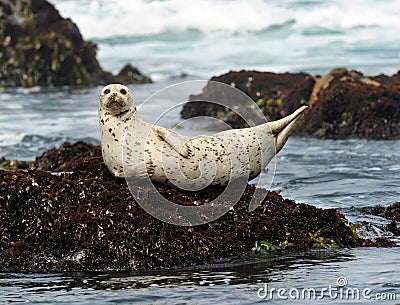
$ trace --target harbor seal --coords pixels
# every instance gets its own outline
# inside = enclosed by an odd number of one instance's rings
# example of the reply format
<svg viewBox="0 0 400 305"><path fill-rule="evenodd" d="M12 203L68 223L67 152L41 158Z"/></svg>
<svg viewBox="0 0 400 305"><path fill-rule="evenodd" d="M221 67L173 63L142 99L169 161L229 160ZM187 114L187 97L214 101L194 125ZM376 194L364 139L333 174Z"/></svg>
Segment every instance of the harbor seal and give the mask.
<svg viewBox="0 0 400 305"><path fill-rule="evenodd" d="M222 131L211 136L186 137L166 128L144 122L139 116L130 91L127 87L119 84L111 84L104 87L101 91L99 103L99 116L103 159L108 169L115 177L122 178L127 177L134 178L149 177L153 181L173 185L184 190L199 190L211 185L226 185L231 181L238 178L252 179L259 175L271 160L283 147L292 131L298 124L307 106L303 106L290 115L279 120L247 128Z"/></svg>

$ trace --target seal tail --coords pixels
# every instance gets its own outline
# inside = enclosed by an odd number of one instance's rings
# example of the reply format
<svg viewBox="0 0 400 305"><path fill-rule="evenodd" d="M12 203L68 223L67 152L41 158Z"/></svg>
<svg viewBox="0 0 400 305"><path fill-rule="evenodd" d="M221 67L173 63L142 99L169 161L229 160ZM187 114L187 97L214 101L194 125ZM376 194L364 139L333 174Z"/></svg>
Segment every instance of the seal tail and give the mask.
<svg viewBox="0 0 400 305"><path fill-rule="evenodd" d="M285 144L289 136L298 125L305 113L304 113L308 106L302 106L291 114L279 120L267 123L275 138L276 154L280 151Z"/></svg>

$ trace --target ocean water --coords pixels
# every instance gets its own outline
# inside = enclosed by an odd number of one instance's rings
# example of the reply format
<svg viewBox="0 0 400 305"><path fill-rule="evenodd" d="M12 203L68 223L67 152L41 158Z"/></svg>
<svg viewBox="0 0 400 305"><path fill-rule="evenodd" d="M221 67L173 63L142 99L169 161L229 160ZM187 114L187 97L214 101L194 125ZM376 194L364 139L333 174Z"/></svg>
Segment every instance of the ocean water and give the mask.
<svg viewBox="0 0 400 305"><path fill-rule="evenodd" d="M52 0L63 16L73 18L86 38L98 43L98 58L105 69L116 72L126 63L131 63L153 78L154 84L130 86L142 117L147 121L155 121L164 110L173 109L163 116L162 125L172 127L180 123L178 101L171 97L146 99L164 88L182 81L205 79L230 70L251 69L280 72L326 73L332 68L343 66L370 74L392 74L400 70L400 1L346 0L320 1L315 0L267 1L208 0L198 1L168 0L161 1L129 0ZM212 266L197 266L185 270L149 271L145 273L110 273L0 274L0 303L28 302L38 304L249 304L257 303L288 304L294 300L287 294L282 297L261 298L267 283L269 288L292 290L293 295L303 289L314 289L325 297L319 300L300 300L296 303L335 304L400 304L400 249L362 249L321 250L260 257L255 260ZM362 215L358 208L380 204L385 206L400 200L400 141L343 140L339 141L291 138L276 158L276 169L272 190L281 190L284 197L326 208L339 208L351 221L360 225L358 233L365 237L387 236L400 244L399 240L381 228L389 222L379 217ZM101 87L80 89L64 88L0 89L0 155L9 159L32 160L46 150L65 142L83 140L98 144L100 139L97 118L97 104ZM329 286L372 291L366 296L350 300L344 295L330 296L326 290ZM193 134L210 132L201 123L185 125L179 132Z"/></svg>
<svg viewBox="0 0 400 305"><path fill-rule="evenodd" d="M179 76L182 72L207 79L212 75L223 73L233 69L254 69L278 72L294 72L301 71L324 74L331 69L341 66L360 70L367 74L396 73L400 65L400 23L398 19L400 12L400 3L396 0L379 1L369 0L335 0L331 1L315 0L254 0L250 1L232 0L208 0L196 1L174 0L162 1L140 0L52 0L64 16L73 18L81 30L85 38L93 40L99 44L99 58L104 68L116 72L127 62L131 62L156 80Z"/></svg>

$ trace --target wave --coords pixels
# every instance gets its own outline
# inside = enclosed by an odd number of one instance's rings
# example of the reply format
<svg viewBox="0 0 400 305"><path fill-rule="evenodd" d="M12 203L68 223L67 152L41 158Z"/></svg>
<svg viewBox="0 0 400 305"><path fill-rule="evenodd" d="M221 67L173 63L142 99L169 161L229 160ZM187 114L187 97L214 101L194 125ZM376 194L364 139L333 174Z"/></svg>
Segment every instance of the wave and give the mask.
<svg viewBox="0 0 400 305"><path fill-rule="evenodd" d="M294 0L290 1L266 0L243 1L235 0L205 0L196 2L183 0L167 0L161 1L139 0L52 0L63 16L70 17L77 23L85 38L92 39L109 39L115 37L138 37L180 33L188 33L188 35L236 35L252 33L262 33L283 25L290 26L296 31L305 32L306 35L335 34L356 28L373 27L400 28L398 17L400 13L400 3L396 0L381 1L367 0L339 0L328 2L322 0L314 1Z"/></svg>
<svg viewBox="0 0 400 305"><path fill-rule="evenodd" d="M177 29L168 29L163 32L145 35L142 34L138 35L132 35L128 34L122 35L118 35L102 38L92 38L92 41L100 44L117 45L127 45L136 43L156 41L161 42L189 42L195 40L200 40L204 38L213 38L217 39L228 36L239 37L245 35L248 37L254 36L259 37L266 36L270 37L273 33L278 34L285 32L288 34L296 20L288 20L281 24L277 24L258 30L253 30L233 32L226 29L221 29L206 33L199 29L193 28L189 28L185 30Z"/></svg>
<svg viewBox="0 0 400 305"><path fill-rule="evenodd" d="M99 145L100 141L92 137L70 137L63 135L49 135L27 134L22 134L18 136L6 136L0 135L0 158L4 157L11 160L15 159L23 161L29 161L40 155L47 150L52 148L61 146L66 141L73 143L80 141L84 141L95 145Z"/></svg>

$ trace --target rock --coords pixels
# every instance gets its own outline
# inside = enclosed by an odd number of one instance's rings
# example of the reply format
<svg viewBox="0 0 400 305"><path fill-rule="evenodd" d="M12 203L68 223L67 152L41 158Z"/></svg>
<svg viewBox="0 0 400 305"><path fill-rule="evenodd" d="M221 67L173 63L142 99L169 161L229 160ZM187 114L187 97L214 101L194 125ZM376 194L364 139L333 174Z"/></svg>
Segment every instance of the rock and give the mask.
<svg viewBox="0 0 400 305"><path fill-rule="evenodd" d="M367 247L393 247L393 242L392 242L386 238L382 237L378 237L373 243L371 240L366 240L365 245Z"/></svg>
<svg viewBox="0 0 400 305"><path fill-rule="evenodd" d="M152 81L150 78L144 75L136 68L129 64L128 64L124 66L116 77L117 77L119 83L128 84L138 84L151 83Z"/></svg>
<svg viewBox="0 0 400 305"><path fill-rule="evenodd" d="M58 86L87 86L102 85L113 82L117 82L119 78L103 70L96 58L96 45L89 41L84 41L77 26L69 19L62 18L54 6L45 0L22 0L18 1L8 0L0 0L0 87L7 87ZM146 80L144 75L141 81ZM132 78L130 83L136 81Z"/></svg>
<svg viewBox="0 0 400 305"><path fill-rule="evenodd" d="M30 169L37 169L46 171L59 172L66 171L73 164L87 157L99 157L102 155L101 150L101 146L97 146L83 142L84 141L79 141L78 143L72 144L68 142L63 143L60 148L53 148L45 152L40 156L36 158L34 162L30 164Z"/></svg>
<svg viewBox="0 0 400 305"><path fill-rule="evenodd" d="M400 139L400 72L392 76L381 75L373 77L368 77L357 71L350 71L344 68L333 69L328 75L323 77L300 73L294 74L287 73L279 74L266 72L248 71L232 72L210 79L232 85L249 95L257 104L269 120L274 120L286 116L304 103L311 107L307 112L302 124L296 129L295 134L320 138L342 139L349 138L385 139ZM213 116L221 119L229 124L234 128L238 128L246 126L235 112L217 105L202 103L186 103L183 108L181 114L184 119L200 115ZM191 100L206 100L210 95L206 87L200 96L193 96ZM239 113L248 111L239 105L235 107ZM235 103L231 101L232 109Z"/></svg>
<svg viewBox="0 0 400 305"><path fill-rule="evenodd" d="M0 168L8 170L27 169L29 168L30 163L26 161L12 160L6 160L4 157L0 159Z"/></svg>
<svg viewBox="0 0 400 305"><path fill-rule="evenodd" d="M364 214L368 214L382 217L391 220L400 221L400 202L398 202L393 204L386 207L379 205L371 207L362 208L361 211Z"/></svg>
<svg viewBox="0 0 400 305"><path fill-rule="evenodd" d="M244 92L257 103L269 120L275 120L285 116L297 109L300 105L305 104L311 95L315 82L314 78L310 74L300 73L294 74L290 73L276 74L276 73L252 71L241 71L237 72L232 72L216 77L212 77L211 80L228 84ZM194 95L190 96L189 101L210 100L210 96L229 105L231 109L226 109L221 106L204 102L186 103L181 112L181 116L185 119L196 116L209 116L221 118L234 128L241 128L247 125L236 113L247 113L248 110L243 107L235 107L235 111L231 110L236 106L235 101L227 99L218 92L211 92L210 88L206 87L201 95Z"/></svg>
<svg viewBox="0 0 400 305"><path fill-rule="evenodd" d="M387 77L367 77L359 72L342 69L340 70L333 70L322 82L321 88L315 93L317 99L311 104L312 108L305 118L305 123L300 134L311 135L322 138L357 138L380 139L400 139L400 84L395 80L399 76Z"/></svg>
<svg viewBox="0 0 400 305"><path fill-rule="evenodd" d="M349 247L378 244L371 241L359 239L355 233L354 229L340 212L334 209L323 209L285 199L276 192L270 192L259 207L252 212L248 212L248 207L256 187L248 185L241 199L227 214L210 224L191 227L171 225L160 221L147 214L134 200L124 180L115 179L107 170L100 155L99 147L80 142L72 145L66 142L58 149L49 150L33 163L30 170L0 171L0 272L26 271L30 272L96 270L131 270L178 267L218 263L222 260L238 258L247 259L253 256L259 242L266 241L274 247L275 251L302 250L312 248ZM160 185L156 185L159 192L167 198L184 205L194 205L196 201L204 201L221 192L221 188L213 188L198 192L185 192ZM41 169L55 169L66 171L56 174ZM142 188L144 200L148 191ZM394 246L388 240L384 246Z"/></svg>
<svg viewBox="0 0 400 305"><path fill-rule="evenodd" d="M365 214L373 215L385 218L392 221L386 226L385 230L386 229L391 232L396 236L400 236L400 226L397 225L398 222L400 222L400 202L398 202L385 207L379 205L372 207L362 208L361 211L364 215Z"/></svg>

